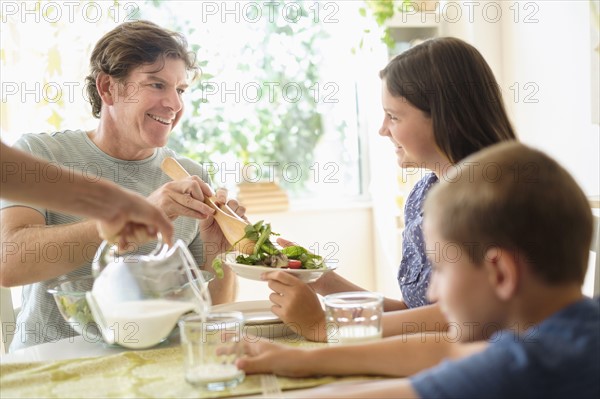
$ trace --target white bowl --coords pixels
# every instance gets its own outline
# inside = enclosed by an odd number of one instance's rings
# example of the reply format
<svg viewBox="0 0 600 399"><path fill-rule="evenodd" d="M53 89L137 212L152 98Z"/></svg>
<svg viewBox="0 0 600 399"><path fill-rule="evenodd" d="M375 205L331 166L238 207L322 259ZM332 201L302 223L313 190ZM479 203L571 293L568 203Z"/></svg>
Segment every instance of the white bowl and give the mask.
<svg viewBox="0 0 600 399"><path fill-rule="evenodd" d="M258 300L256 301L246 301L223 304L213 306L211 310L216 312L233 311L238 311L242 313L244 317L244 334L268 338L276 338L291 335L297 333L294 329L289 327L277 316L271 311L272 303L267 300Z"/></svg>
<svg viewBox="0 0 600 399"><path fill-rule="evenodd" d="M280 270L287 272L296 276L302 281L307 283L316 281L319 278L324 274L335 269L337 267L329 265L325 268L319 269L301 269L279 268L275 268L264 266L250 265L246 265L238 263L236 261L237 256L241 254L237 251L233 251L225 254L223 261L226 265L230 266L235 273L239 276L251 280L262 281L261 276L262 273Z"/></svg>

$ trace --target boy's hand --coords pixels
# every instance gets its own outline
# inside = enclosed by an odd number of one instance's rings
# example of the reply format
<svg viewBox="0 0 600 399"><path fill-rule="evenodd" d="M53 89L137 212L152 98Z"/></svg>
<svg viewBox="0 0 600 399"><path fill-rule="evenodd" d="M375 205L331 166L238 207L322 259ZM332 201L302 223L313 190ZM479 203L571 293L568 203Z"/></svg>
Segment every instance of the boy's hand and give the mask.
<svg viewBox="0 0 600 399"><path fill-rule="evenodd" d="M287 347L277 344L261 342L249 343L245 344L245 350L246 356L241 358L236 361L236 366L240 369L244 370L247 374L265 374L274 373L278 375L293 377L303 377L312 375L310 371L305 370L306 362L301 361L301 356L306 352L300 349Z"/></svg>

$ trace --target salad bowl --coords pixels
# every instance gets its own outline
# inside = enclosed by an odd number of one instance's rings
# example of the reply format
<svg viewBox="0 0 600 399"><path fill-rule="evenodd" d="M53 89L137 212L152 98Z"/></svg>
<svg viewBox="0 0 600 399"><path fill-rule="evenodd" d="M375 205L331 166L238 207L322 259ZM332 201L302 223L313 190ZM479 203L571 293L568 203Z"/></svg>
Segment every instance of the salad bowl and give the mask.
<svg viewBox="0 0 600 399"><path fill-rule="evenodd" d="M326 273L336 269L336 266L326 264L326 267L317 269L301 269L279 268L257 265L247 265L238 263L235 258L242 253L236 251L231 251L222 256L223 263L227 265L240 277L257 281L262 281L261 275L266 272L270 272L280 270L293 274L301 280L306 283L314 282Z"/></svg>

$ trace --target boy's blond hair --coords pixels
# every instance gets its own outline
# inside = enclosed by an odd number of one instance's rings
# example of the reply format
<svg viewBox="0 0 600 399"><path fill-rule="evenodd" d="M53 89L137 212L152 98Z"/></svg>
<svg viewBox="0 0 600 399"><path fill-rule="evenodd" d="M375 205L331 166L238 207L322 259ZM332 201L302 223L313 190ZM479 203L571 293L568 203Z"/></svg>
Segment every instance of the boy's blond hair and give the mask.
<svg viewBox="0 0 600 399"><path fill-rule="evenodd" d="M459 246L474 264L482 264L487 249L493 246L513 251L524 257L538 276L548 284L583 283L587 267L593 227L591 210L586 197L571 175L555 161L545 154L515 141L491 146L465 159L455 166L455 173L451 173L429 193L424 208L425 218L432 217L442 239Z"/></svg>

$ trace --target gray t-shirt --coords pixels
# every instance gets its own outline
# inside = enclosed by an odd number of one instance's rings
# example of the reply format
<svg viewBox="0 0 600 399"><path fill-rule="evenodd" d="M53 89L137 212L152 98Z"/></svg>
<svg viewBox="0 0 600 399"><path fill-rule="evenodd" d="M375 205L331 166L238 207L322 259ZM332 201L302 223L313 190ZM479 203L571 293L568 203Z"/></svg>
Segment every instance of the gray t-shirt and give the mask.
<svg viewBox="0 0 600 399"><path fill-rule="evenodd" d="M101 177L134 191L146 197L171 179L161 171L160 165L165 157L175 157L190 174L198 175L205 181L210 182L208 175L199 164L187 158L182 158L168 148L158 148L152 156L140 161L126 161L114 158L101 151L89 138L85 132L79 130L58 132L50 134L26 134L16 143L14 147L68 168L70 174L81 173L89 180L94 181ZM54 287L62 276L53 279L23 286L22 295L22 306L17 318L17 324L10 351L16 350L46 342L50 342L73 336L77 334L64 320L60 313L51 294L47 294L47 289ZM28 242L21 249L21 253L11 256L25 256L26 262L41 262L52 263L52 259L57 259L57 251L85 251L87 262L63 277L72 278L91 274L91 264L96 248L96 244L58 242L50 243L43 249L40 243ZM199 265L203 264L203 248L198 229L199 221L188 217L179 217L174 222L175 240L180 239L185 242ZM45 209L18 202L3 201L0 204L0 209L16 206L25 206L36 210L44 216L47 226L81 222L82 218ZM21 171L21 173L29 173L49 180L56 179L57 168L52 167L31 171ZM137 253L148 253L155 247L155 242L141 246Z"/></svg>

